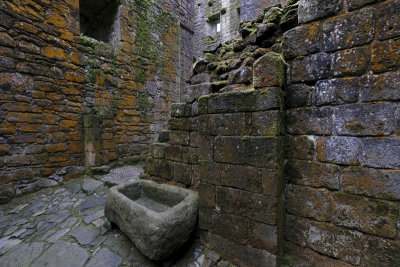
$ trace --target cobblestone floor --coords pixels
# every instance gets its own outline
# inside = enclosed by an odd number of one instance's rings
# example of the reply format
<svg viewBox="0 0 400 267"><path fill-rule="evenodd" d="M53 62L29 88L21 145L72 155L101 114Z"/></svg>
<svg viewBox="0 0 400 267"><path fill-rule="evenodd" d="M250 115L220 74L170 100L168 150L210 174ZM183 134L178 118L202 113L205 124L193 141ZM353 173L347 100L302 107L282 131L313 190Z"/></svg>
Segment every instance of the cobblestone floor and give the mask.
<svg viewBox="0 0 400 267"><path fill-rule="evenodd" d="M58 266L62 267L97 266L204 266L204 260L209 261L210 256L220 258L214 255L205 255L203 247L198 240L194 240L191 246L183 250L182 255L163 263L155 263L150 261L137 250L118 228L113 230L104 216L104 208L109 186L138 178L143 166L132 166L113 169L108 175L93 177L85 177L68 183L60 187L50 188L16 199L6 205L0 205L0 266L10 266L14 267L23 266Z"/></svg>

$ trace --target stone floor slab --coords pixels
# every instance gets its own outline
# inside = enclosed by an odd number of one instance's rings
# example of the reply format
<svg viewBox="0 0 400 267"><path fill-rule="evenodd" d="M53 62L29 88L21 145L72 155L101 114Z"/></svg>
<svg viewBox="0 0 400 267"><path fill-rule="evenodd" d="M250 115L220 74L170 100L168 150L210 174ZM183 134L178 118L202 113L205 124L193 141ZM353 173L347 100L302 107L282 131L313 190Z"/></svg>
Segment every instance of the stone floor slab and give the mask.
<svg viewBox="0 0 400 267"><path fill-rule="evenodd" d="M96 267L100 266L115 267L119 266L122 260L123 259L106 248L103 248L98 251L90 260L86 266L87 267Z"/></svg>
<svg viewBox="0 0 400 267"><path fill-rule="evenodd" d="M5 255L0 259L0 267L24 267L29 266L31 262L35 259L40 256L46 244L38 242L31 243L24 243L17 246L11 250Z"/></svg>
<svg viewBox="0 0 400 267"><path fill-rule="evenodd" d="M69 235L73 237L77 240L79 244L83 245L87 245L94 241L96 237L97 237L99 233L96 229L86 226L80 226L76 228L69 234Z"/></svg>
<svg viewBox="0 0 400 267"><path fill-rule="evenodd" d="M53 245L42 255L30 266L33 267L53 266L72 267L78 267L83 266L89 257L89 255L85 249L81 248L78 244L61 241L59 241Z"/></svg>

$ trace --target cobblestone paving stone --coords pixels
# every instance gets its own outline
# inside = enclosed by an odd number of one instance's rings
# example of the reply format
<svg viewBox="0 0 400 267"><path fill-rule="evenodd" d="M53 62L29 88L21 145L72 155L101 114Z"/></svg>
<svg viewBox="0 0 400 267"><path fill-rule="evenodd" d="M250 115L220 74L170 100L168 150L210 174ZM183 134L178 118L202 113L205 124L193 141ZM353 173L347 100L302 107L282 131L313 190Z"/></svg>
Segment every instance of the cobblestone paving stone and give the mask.
<svg viewBox="0 0 400 267"><path fill-rule="evenodd" d="M138 178L143 166L133 166L114 169L108 175L92 177L84 177L67 183L59 187L45 189L16 199L6 205L0 205L0 267L33 266L100 266L104 267L111 266L203 266L206 252L198 240L194 240L191 246L183 250L180 254L165 262L153 263L139 252L118 228L111 228L110 224L104 215L104 204L109 190L109 186Z"/></svg>

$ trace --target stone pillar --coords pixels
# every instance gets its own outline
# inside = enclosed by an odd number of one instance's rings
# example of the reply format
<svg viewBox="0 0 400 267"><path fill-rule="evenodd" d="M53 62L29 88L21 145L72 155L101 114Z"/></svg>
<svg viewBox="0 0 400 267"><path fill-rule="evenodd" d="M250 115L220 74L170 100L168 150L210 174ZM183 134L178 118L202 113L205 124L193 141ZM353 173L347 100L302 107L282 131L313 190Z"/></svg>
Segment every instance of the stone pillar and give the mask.
<svg viewBox="0 0 400 267"><path fill-rule="evenodd" d="M284 82L284 63L282 57L275 53L269 53L256 61L253 68L254 90L210 95L201 97L199 101L199 163L200 183L199 187L200 217L199 226L202 231L202 240L207 246L221 254L226 259L240 266L276 266L282 246L283 204L283 190L284 186L282 141L283 135L282 106L283 96L281 88Z"/></svg>

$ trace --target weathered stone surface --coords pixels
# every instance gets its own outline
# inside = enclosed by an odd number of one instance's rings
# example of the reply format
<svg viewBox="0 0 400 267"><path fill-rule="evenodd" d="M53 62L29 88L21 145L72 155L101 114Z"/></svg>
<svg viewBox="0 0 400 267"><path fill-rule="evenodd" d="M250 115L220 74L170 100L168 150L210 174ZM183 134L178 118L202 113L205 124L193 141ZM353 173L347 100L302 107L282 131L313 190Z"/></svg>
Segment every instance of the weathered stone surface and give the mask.
<svg viewBox="0 0 400 267"><path fill-rule="evenodd" d="M82 190L89 194L91 194L100 189L103 187L103 183L99 181L89 178L85 178L82 185Z"/></svg>
<svg viewBox="0 0 400 267"><path fill-rule="evenodd" d="M70 232L69 235L73 237L77 240L79 244L83 245L87 245L94 241L95 239L99 234L99 232L95 229L90 227L84 226L79 226Z"/></svg>
<svg viewBox="0 0 400 267"><path fill-rule="evenodd" d="M391 266L398 264L400 261L400 256L397 252L400 248L400 244L398 240L390 240L378 237L369 236L367 240L367 247L366 252L362 261L363 263L367 263L372 265Z"/></svg>
<svg viewBox="0 0 400 267"><path fill-rule="evenodd" d="M334 123L336 131L338 135L367 136L376 135L374 136L385 135L392 135L398 126L398 123L395 114L397 106L396 104L384 103L386 104L356 104L348 106L340 106L335 112L335 116Z"/></svg>
<svg viewBox="0 0 400 267"><path fill-rule="evenodd" d="M215 151L214 158L216 162L238 164L247 164L253 166L272 168L279 166L278 158L280 147L280 142L279 138L273 137L248 137L244 138L238 137L216 137L214 151Z"/></svg>
<svg viewBox="0 0 400 267"><path fill-rule="evenodd" d="M200 73L202 74L198 74L194 76L190 79L190 83L194 85L197 84L206 83L210 83L210 75L206 73Z"/></svg>
<svg viewBox="0 0 400 267"><path fill-rule="evenodd" d="M282 87L285 81L285 64L284 60L280 54L272 52L270 52L255 61L253 65L253 83L255 88L270 87Z"/></svg>
<svg viewBox="0 0 400 267"><path fill-rule="evenodd" d="M284 143L285 155L288 158L300 159L305 160L310 160L314 159L314 155L316 150L316 137L314 136L309 136L304 135L300 136L287 136Z"/></svg>
<svg viewBox="0 0 400 267"><path fill-rule="evenodd" d="M159 185L151 181L142 180L138 180L123 185L112 188L109 194L105 208L106 217L111 221L119 225L120 228L145 255L154 260L158 260L167 256L173 252L185 242L193 230L197 215L197 194L189 190L167 185Z"/></svg>
<svg viewBox="0 0 400 267"><path fill-rule="evenodd" d="M293 58L299 56L304 56L308 54L319 52L321 48L322 44L322 28L321 23L317 22L315 23L311 23L306 25L302 25L287 31L284 33L282 43L283 51L285 58ZM304 36L308 37L304 41Z"/></svg>
<svg viewBox="0 0 400 267"><path fill-rule="evenodd" d="M342 176L342 172L339 166L332 164L326 164L315 162L309 161L293 160L289 160L286 165L286 173L289 179L292 183L309 186L316 187L324 187L335 190L339 189L340 185L340 179Z"/></svg>
<svg viewBox="0 0 400 267"><path fill-rule="evenodd" d="M286 206L288 213L294 214L314 219L318 221L330 221L331 217L332 199L331 193L325 189L315 189L310 187L294 185L289 185L287 189L287 193Z"/></svg>
<svg viewBox="0 0 400 267"><path fill-rule="evenodd" d="M251 69L247 67L244 67L230 72L229 77L229 83L232 84L251 84L252 82L252 73Z"/></svg>
<svg viewBox="0 0 400 267"><path fill-rule="evenodd" d="M10 251L6 254L1 257L1 261L0 266L11 266L20 267L29 266L35 259L41 255L45 246L45 243L34 242L27 244L21 244L17 246Z"/></svg>
<svg viewBox="0 0 400 267"><path fill-rule="evenodd" d="M400 92L398 89L400 86L400 72L388 72L380 75L369 75L363 78L362 81L363 90L361 92L361 100L364 102L374 101L381 100L400 100Z"/></svg>
<svg viewBox="0 0 400 267"><path fill-rule="evenodd" d="M334 76L356 76L365 73L369 66L371 57L370 47L356 47L358 48L353 48L336 52L332 56L332 61L331 68Z"/></svg>
<svg viewBox="0 0 400 267"><path fill-rule="evenodd" d="M323 52L303 57L299 57L294 60L290 66L289 71L290 82L306 82L318 80L325 79L329 78L331 73L331 54Z"/></svg>
<svg viewBox="0 0 400 267"><path fill-rule="evenodd" d="M354 10L366 5L377 1L378 0L349 0L348 2L348 6L349 10Z"/></svg>
<svg viewBox="0 0 400 267"><path fill-rule="evenodd" d="M400 65L400 39L395 39L391 40L383 41L372 45L371 69L376 73L379 73L390 70L395 69Z"/></svg>
<svg viewBox="0 0 400 267"><path fill-rule="evenodd" d="M251 122L251 135L262 136L277 136L283 133L283 128L282 119L283 115L280 111L266 111L262 112L256 112L252 113Z"/></svg>
<svg viewBox="0 0 400 267"><path fill-rule="evenodd" d="M377 14L378 20L377 30L378 32L378 38L381 40L392 38L400 36L400 20L398 15L400 11L400 2L393 0L385 3L381 6L378 15ZM362 2L372 2L372 0L365 0Z"/></svg>
<svg viewBox="0 0 400 267"><path fill-rule="evenodd" d="M208 104L208 112L212 114L213 113L226 113L248 111L262 111L274 109L279 109L281 104L280 103L281 92L279 88L270 88L263 90L251 90L240 92L236 92L219 94L213 95L207 98Z"/></svg>
<svg viewBox="0 0 400 267"><path fill-rule="evenodd" d="M187 103L192 103L196 100L201 96L209 94L211 91L211 84L209 83L202 83L204 84L190 85L186 88L188 88L185 94L184 101Z"/></svg>
<svg viewBox="0 0 400 267"><path fill-rule="evenodd" d="M342 164L357 165L361 162L362 152L361 139L353 137L341 137L333 136L335 137L323 138L318 139L318 147L317 152L318 156L318 160L322 161Z"/></svg>
<svg viewBox="0 0 400 267"><path fill-rule="evenodd" d="M313 91L313 87L303 84L293 84L295 85L288 86L286 89L286 104L288 108L303 107L311 105L311 92Z"/></svg>
<svg viewBox="0 0 400 267"><path fill-rule="evenodd" d="M317 106L324 105L341 104L357 102L359 97L361 84L361 80L358 78L344 78L342 79L334 79L318 81L315 86L315 90L313 93L313 101Z"/></svg>
<svg viewBox="0 0 400 267"><path fill-rule="evenodd" d="M331 1L327 0L314 0L316 1L301 0L299 3L299 23L304 23L321 18L332 15L337 14L341 10L343 5L342 0L335 0Z"/></svg>
<svg viewBox="0 0 400 267"><path fill-rule="evenodd" d="M372 139L368 138L362 140L362 150L363 148L362 157L362 161L363 165L371 167L384 168L394 168L396 169L400 167L400 139L385 138L387 139Z"/></svg>
<svg viewBox="0 0 400 267"><path fill-rule="evenodd" d="M363 195L375 198L391 200L400 200L400 171L392 171L380 170L369 168L351 167L344 170L341 185L344 191L349 193Z"/></svg>
<svg viewBox="0 0 400 267"><path fill-rule="evenodd" d="M244 246L238 244L229 240L218 235L209 233L208 239L210 248L219 251L222 257L232 259L233 263L239 264L240 263L250 266L269 266L273 267L276 266L276 256L264 250L257 249Z"/></svg>
<svg viewBox="0 0 400 267"><path fill-rule="evenodd" d="M86 266L90 267L103 266L117 267L121 263L122 259L117 255L113 253L109 250L107 248L103 248L97 252L89 261Z"/></svg>
<svg viewBox="0 0 400 267"><path fill-rule="evenodd" d="M293 134L306 134L327 135L332 133L332 119L333 111L331 107L323 107L321 108L301 108L291 109L287 111L286 116L286 132Z"/></svg>
<svg viewBox="0 0 400 267"><path fill-rule="evenodd" d="M373 39L374 31L374 25L373 21L375 8L367 8L353 13L335 17L327 20L323 23L324 43L324 50L329 51L343 49L362 45L369 42Z"/></svg>
<svg viewBox="0 0 400 267"><path fill-rule="evenodd" d="M46 266L55 266L59 265L72 267L83 266L89 257L89 255L83 248L79 247L79 245L67 242L62 241L58 241L53 245L42 255L31 265L35 267Z"/></svg>
<svg viewBox="0 0 400 267"><path fill-rule="evenodd" d="M216 189L216 205L225 211L251 219L263 222L268 224L275 225L276 223L277 203L277 199L274 197L266 196L259 194L249 192L230 188L218 187Z"/></svg>
<svg viewBox="0 0 400 267"><path fill-rule="evenodd" d="M356 196L340 192L338 192L333 195L334 199L332 207L332 220L335 225L342 226L347 228L360 230L360 231L383 237L395 238L397 232L397 224L400 210L400 206L387 201L364 198L365 197Z"/></svg>
<svg viewBox="0 0 400 267"><path fill-rule="evenodd" d="M191 105L184 103L175 103L171 105L171 116L179 118L182 117L190 117L191 115Z"/></svg>

